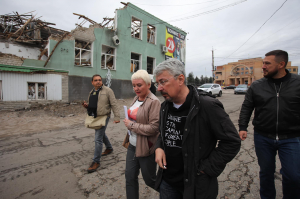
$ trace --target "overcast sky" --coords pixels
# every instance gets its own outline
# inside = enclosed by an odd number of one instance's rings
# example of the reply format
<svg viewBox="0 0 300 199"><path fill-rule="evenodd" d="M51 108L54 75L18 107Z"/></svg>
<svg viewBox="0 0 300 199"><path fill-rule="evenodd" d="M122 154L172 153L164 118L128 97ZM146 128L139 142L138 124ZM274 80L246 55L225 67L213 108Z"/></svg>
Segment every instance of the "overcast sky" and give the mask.
<svg viewBox="0 0 300 199"><path fill-rule="evenodd" d="M300 0L197 0L172 0L150 0L135 0L130 2L159 18L187 32L186 73L193 72L195 76L211 76L212 72L212 48L214 49L215 61L215 66L219 66L242 59L258 57L264 57L264 54L272 50L279 49L285 50L290 54L289 58L292 62L292 66L300 66ZM78 13L84 15L97 22L101 23L104 17L114 17L114 13L115 9L125 6L116 0L53 0L49 1L33 0L0 0L0 15L7 14L17 11L20 15L35 10L36 17L43 16L39 19L56 24L56 28L70 31L75 28L75 23L81 22L73 13Z"/></svg>

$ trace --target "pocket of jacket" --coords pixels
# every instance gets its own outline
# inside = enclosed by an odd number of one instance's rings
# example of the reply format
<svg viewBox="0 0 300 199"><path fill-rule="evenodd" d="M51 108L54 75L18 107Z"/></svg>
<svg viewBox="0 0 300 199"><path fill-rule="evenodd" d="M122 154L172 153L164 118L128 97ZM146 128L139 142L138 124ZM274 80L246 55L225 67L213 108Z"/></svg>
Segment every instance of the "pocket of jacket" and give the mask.
<svg viewBox="0 0 300 199"><path fill-rule="evenodd" d="M195 184L195 192L196 198L216 198L218 194L218 185L217 178L208 176L207 174L201 173L200 175L196 175Z"/></svg>

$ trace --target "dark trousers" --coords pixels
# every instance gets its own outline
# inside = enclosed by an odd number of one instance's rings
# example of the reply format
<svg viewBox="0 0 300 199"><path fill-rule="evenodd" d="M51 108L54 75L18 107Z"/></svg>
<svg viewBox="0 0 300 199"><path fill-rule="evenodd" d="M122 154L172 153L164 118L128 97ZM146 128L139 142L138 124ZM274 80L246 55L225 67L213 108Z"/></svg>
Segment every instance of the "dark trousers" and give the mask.
<svg viewBox="0 0 300 199"><path fill-rule="evenodd" d="M275 199L276 195L275 185L274 180L275 167L276 167L275 161L276 161L275 157L278 151L279 158L282 166L280 172L282 176L283 199L300 199L300 137L288 139L280 140L274 140L261 135L255 132L254 137L255 149L258 160L258 163L260 167L260 195L262 199Z"/></svg>
<svg viewBox="0 0 300 199"><path fill-rule="evenodd" d="M160 190L160 199L183 199L183 192L182 192L177 189L173 187L163 180L162 180L159 188Z"/></svg>
<svg viewBox="0 0 300 199"><path fill-rule="evenodd" d="M126 180L126 195L128 199L138 199L139 197L139 191L138 176L141 168L142 175L146 185L154 189L155 182L156 178L156 169L155 154L145 157L135 157L135 152L136 148L132 145L130 144L127 151L126 162L125 176Z"/></svg>

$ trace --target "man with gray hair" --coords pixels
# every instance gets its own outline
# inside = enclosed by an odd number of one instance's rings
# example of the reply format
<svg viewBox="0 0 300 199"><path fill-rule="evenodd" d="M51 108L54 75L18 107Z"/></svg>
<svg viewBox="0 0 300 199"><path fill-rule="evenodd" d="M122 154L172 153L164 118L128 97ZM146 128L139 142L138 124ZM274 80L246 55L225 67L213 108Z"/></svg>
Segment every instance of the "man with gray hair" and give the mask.
<svg viewBox="0 0 300 199"><path fill-rule="evenodd" d="M160 124L159 128L160 134L156 145L155 156L155 160L159 166L156 182L156 189L160 191L160 199L198 198L216 198L218 194L218 185L217 178L223 171L227 163L233 159L239 151L241 142L236 129L222 105L218 100L209 96L204 93L199 93L193 86L185 85L185 67L178 59L168 59L157 66L154 72L156 79L156 83L157 91L160 91L165 100L161 105L160 116Z"/></svg>

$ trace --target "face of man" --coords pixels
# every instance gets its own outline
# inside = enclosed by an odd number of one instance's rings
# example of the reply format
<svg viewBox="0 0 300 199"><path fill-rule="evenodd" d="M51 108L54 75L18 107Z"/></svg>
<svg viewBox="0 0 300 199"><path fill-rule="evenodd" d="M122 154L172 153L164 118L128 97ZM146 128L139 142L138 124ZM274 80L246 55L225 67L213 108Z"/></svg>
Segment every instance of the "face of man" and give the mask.
<svg viewBox="0 0 300 199"><path fill-rule="evenodd" d="M103 79L99 76L95 76L93 79L92 84L94 86L95 90L97 90L103 85L102 80Z"/></svg>
<svg viewBox="0 0 300 199"><path fill-rule="evenodd" d="M168 71L164 71L164 72L157 76L156 77L156 82L159 83L158 86L157 91L160 91L162 95L165 99L167 101L173 102L178 98L178 94L180 90L180 82L177 76L176 80L173 75L171 75Z"/></svg>
<svg viewBox="0 0 300 199"><path fill-rule="evenodd" d="M271 56L266 56L263 61L263 65L262 67L264 75L264 77L272 78L273 77L277 75L281 67L282 63L280 61L279 63L275 61L275 56L273 55L269 55Z"/></svg>

